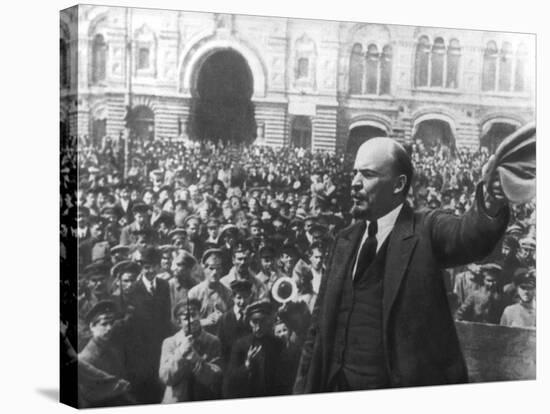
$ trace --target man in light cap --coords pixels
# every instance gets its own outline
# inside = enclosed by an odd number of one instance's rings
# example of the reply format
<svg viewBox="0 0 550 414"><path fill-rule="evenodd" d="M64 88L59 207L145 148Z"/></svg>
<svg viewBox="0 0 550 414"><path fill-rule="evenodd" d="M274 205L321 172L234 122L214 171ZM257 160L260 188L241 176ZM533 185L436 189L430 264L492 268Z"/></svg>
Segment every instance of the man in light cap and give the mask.
<svg viewBox="0 0 550 414"><path fill-rule="evenodd" d="M536 278L533 270L529 272L519 274L515 279L514 283L517 287L517 295L519 299L518 303L509 306L505 308L500 321L500 324L506 326L528 328L535 328L536 324L536 311L535 298Z"/></svg>
<svg viewBox="0 0 550 414"><path fill-rule="evenodd" d="M201 327L200 318L200 302L195 299L183 299L176 304L173 311L173 316L180 330L174 335L164 340L160 359L159 376L162 382L166 386L162 403L170 403L188 401L198 401L219 398L221 393L221 384L222 378L220 341L217 337L204 331Z"/></svg>
<svg viewBox="0 0 550 414"><path fill-rule="evenodd" d="M519 247L517 255L518 258L522 267L535 267L535 260L536 242L533 238L529 237L525 237L519 241Z"/></svg>
<svg viewBox="0 0 550 414"><path fill-rule="evenodd" d="M197 263L196 259L188 252L184 250L180 250L176 255L173 261L173 271L174 277L169 280L170 295L172 311L178 302L179 302L187 297L190 289L196 285L199 282L192 277L192 272ZM177 322L174 318L173 323Z"/></svg>
<svg viewBox="0 0 550 414"><path fill-rule="evenodd" d="M251 258L250 257L250 245L246 242L242 241L237 243L233 248L232 252L233 266L228 273L221 279L221 283L225 285L228 289L230 287L230 283L234 280L249 280L252 284L252 290L253 300L258 300L267 297L268 293L267 286L259 279L256 276L250 267Z"/></svg>
<svg viewBox="0 0 550 414"><path fill-rule="evenodd" d="M202 265L204 269L205 280L195 286L189 290L189 298L197 299L201 304L200 313L202 326L206 331L215 335L217 332L219 321L224 313L233 306L231 295L231 290L220 282L221 274L221 267L222 253L220 249L210 249L204 252L202 260Z"/></svg>
<svg viewBox="0 0 550 414"><path fill-rule="evenodd" d="M472 208L460 218L439 210L414 212L406 201L413 174L413 167L409 154L398 142L390 138L372 138L360 146L355 160L351 190L353 201L352 213L356 223L337 234L313 314L308 337L305 343L294 389L294 393L304 393L442 384L467 382L468 376L447 298L443 274L443 269L480 260L490 253L503 235L509 220L509 210L496 177L491 177L485 185L479 183Z"/></svg>

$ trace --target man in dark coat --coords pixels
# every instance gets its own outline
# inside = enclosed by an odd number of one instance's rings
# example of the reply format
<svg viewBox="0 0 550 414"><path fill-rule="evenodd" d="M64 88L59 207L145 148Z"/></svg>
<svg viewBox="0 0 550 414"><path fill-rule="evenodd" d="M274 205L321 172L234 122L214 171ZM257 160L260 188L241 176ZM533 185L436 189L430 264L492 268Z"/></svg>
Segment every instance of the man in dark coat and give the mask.
<svg viewBox="0 0 550 414"><path fill-rule="evenodd" d="M221 343L221 347L222 359L225 365L229 362L232 347L235 341L244 336L250 333L250 327L245 319L245 310L251 299L252 285L250 281L246 280L233 280L230 285L233 295L233 300L234 306L223 314L219 322L217 335Z"/></svg>
<svg viewBox="0 0 550 414"><path fill-rule="evenodd" d="M91 365L93 369L85 370L79 377L79 386L80 396L87 407L114 406L132 404L135 399L130 395L131 385L128 380L123 343L123 322L117 320L120 315L115 302L108 300L98 302L85 316L93 336L78 355L79 364ZM79 373L83 369L80 365Z"/></svg>
<svg viewBox="0 0 550 414"><path fill-rule="evenodd" d="M327 271L323 278L297 375L294 393L305 393L468 382L468 375L445 292L443 269L476 261L488 255L503 235L509 219L509 210L497 180L493 177L488 184L492 197L482 185L478 186L474 205L464 216L458 217L439 211L414 212L406 202L413 171L412 163L405 149L391 138L373 138L362 145L356 156L352 186L354 224L339 233L334 243Z"/></svg>
<svg viewBox="0 0 550 414"><path fill-rule="evenodd" d="M128 365L131 370L130 377L140 403L157 403L161 401L163 387L158 378L159 363L162 343L164 339L172 334L170 293L168 282L156 276L159 270L160 256L158 250L151 246L146 246L140 253L142 270L139 281L135 283L128 296L128 301L135 310L134 324L135 328L132 335Z"/></svg>
<svg viewBox="0 0 550 414"><path fill-rule="evenodd" d="M273 310L270 302L261 300L253 303L247 307L246 318L251 327L252 333L245 336L235 342L232 348L230 361L224 379L223 394L224 398L237 398L281 395L284 391L283 375L285 367L281 365L284 343L273 335Z"/></svg>

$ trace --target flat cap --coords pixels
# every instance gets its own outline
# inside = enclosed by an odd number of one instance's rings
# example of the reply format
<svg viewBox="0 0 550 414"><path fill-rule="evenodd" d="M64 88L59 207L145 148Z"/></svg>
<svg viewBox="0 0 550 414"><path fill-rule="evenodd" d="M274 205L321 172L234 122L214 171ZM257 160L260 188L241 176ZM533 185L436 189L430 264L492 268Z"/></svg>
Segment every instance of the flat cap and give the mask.
<svg viewBox="0 0 550 414"><path fill-rule="evenodd" d="M255 314L260 314L268 316L272 314L274 310L272 305L270 301L265 300L260 300L252 303L248 305L245 311L246 318L249 319Z"/></svg>
<svg viewBox="0 0 550 414"><path fill-rule="evenodd" d="M86 314L85 319L88 324L94 323L101 317L108 317L115 318L119 317L119 309L115 301L109 300L100 301L90 309L88 313Z"/></svg>

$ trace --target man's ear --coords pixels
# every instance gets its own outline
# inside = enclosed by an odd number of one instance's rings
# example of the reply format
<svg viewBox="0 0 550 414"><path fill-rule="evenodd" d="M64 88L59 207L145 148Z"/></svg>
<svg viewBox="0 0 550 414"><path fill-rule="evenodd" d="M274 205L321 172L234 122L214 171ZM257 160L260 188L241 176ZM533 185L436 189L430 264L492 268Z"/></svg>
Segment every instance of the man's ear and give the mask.
<svg viewBox="0 0 550 414"><path fill-rule="evenodd" d="M400 174L395 180L395 183L393 191L394 194L402 193L407 183L407 178L404 174Z"/></svg>

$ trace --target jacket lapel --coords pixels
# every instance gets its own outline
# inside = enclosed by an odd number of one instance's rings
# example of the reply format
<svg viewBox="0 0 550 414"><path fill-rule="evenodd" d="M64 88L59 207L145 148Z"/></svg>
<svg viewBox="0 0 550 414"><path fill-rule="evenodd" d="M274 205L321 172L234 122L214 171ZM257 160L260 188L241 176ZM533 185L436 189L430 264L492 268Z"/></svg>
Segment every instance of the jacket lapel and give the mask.
<svg viewBox="0 0 550 414"><path fill-rule="evenodd" d="M336 245L333 254L333 261L338 264L336 267L337 271L333 273L327 281L327 289L330 289L332 282L340 284L344 279L354 257L363 233L361 223L358 222L350 227L347 232L343 233L340 239Z"/></svg>
<svg viewBox="0 0 550 414"><path fill-rule="evenodd" d="M327 279L326 283L323 309L325 313L321 319L327 329L321 330L331 336L334 331L334 326L338 312L341 296L345 278L348 274L349 267L354 257L354 254L358 247L359 242L363 234L361 223L356 223L344 231L334 247L333 256L331 269L323 276Z"/></svg>
<svg viewBox="0 0 550 414"><path fill-rule="evenodd" d="M410 258L417 242L417 237L414 232L414 217L412 209L408 204L404 204L390 237L387 254L384 278L383 309L383 314L384 328L386 328L391 310L399 290L402 281L409 264Z"/></svg>

